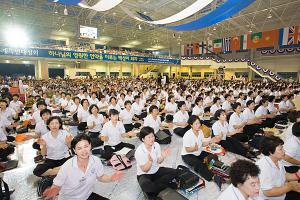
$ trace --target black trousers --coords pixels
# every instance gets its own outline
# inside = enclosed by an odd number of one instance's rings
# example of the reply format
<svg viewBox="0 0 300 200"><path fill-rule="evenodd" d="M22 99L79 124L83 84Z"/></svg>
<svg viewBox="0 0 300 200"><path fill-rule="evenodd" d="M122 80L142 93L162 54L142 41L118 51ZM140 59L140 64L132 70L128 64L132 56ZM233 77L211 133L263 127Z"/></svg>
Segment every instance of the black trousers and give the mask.
<svg viewBox="0 0 300 200"><path fill-rule="evenodd" d="M230 136L233 138L239 141L245 143L243 142L248 142L249 140L247 135L243 133L237 133L237 134Z"/></svg>
<svg viewBox="0 0 300 200"><path fill-rule="evenodd" d="M136 123L132 124L124 124L125 131L127 132L131 131L135 128L137 128L141 127L141 124L139 123Z"/></svg>
<svg viewBox="0 0 300 200"><path fill-rule="evenodd" d="M92 148L98 147L103 145L104 142L100 139L99 134L100 136L100 132L89 132L88 134L91 139L91 144Z"/></svg>
<svg viewBox="0 0 300 200"><path fill-rule="evenodd" d="M40 145L36 142L34 142L32 146L34 148L32 149L41 150L40 147Z"/></svg>
<svg viewBox="0 0 300 200"><path fill-rule="evenodd" d="M80 122L78 126L78 130L81 131L83 131L87 129L87 122Z"/></svg>
<svg viewBox="0 0 300 200"><path fill-rule="evenodd" d="M204 163L204 159L208 156L212 154L209 153L204 151L203 150L199 156L196 156L191 154L187 155L183 155L182 158L185 163L194 168L195 172L196 172L202 176L205 180L210 181L212 180L212 178L214 175L208 168L207 164Z"/></svg>
<svg viewBox="0 0 300 200"><path fill-rule="evenodd" d="M114 152L118 151L125 147L132 149L135 149L135 146L131 144L127 143L124 143L122 142L117 145L113 146L107 145L104 146L104 154L101 156L107 160L111 159L111 156L112 158Z"/></svg>
<svg viewBox="0 0 300 200"><path fill-rule="evenodd" d="M293 200L300 199L300 193L292 191L291 191L287 193L286 192L286 196L285 200ZM300 168L299 166L291 166L289 167L285 167L286 172L291 173L296 173Z"/></svg>
<svg viewBox="0 0 300 200"><path fill-rule="evenodd" d="M9 147L2 149L0 149L0 162L3 161L7 161L7 157L11 154L13 154L15 150L14 147L15 146L9 145L7 146Z"/></svg>
<svg viewBox="0 0 300 200"><path fill-rule="evenodd" d="M101 196L95 193L91 193L91 194L88 198L87 200L108 200L110 199Z"/></svg>
<svg viewBox="0 0 300 200"><path fill-rule="evenodd" d="M154 174L145 174L137 176L137 179L140 186L143 192L144 192L148 195L153 196L159 195L157 194L168 187L171 187L172 189L173 183L172 185L172 180L178 176L178 173L176 169L161 167L160 167L158 171Z"/></svg>
<svg viewBox="0 0 300 200"><path fill-rule="evenodd" d="M41 177L41 175L47 171L47 170L55 168L60 166L64 164L69 158L64 158L60 160L58 160L46 159L44 163L40 164L37 165L33 172L34 175Z"/></svg>
<svg viewBox="0 0 300 200"><path fill-rule="evenodd" d="M221 146L226 149L226 150L239 155L244 156L246 155L248 151L237 139L230 137L226 137L226 140L221 140L220 143Z"/></svg>
<svg viewBox="0 0 300 200"><path fill-rule="evenodd" d="M252 124L253 125L248 125L244 126L243 131L243 133L247 135L249 140L253 138L256 133L263 133L263 130L262 130L260 125Z"/></svg>
<svg viewBox="0 0 300 200"><path fill-rule="evenodd" d="M192 127L189 125L183 128L179 127L178 127L174 129L174 133L179 136L181 137L185 136L183 135Z"/></svg>

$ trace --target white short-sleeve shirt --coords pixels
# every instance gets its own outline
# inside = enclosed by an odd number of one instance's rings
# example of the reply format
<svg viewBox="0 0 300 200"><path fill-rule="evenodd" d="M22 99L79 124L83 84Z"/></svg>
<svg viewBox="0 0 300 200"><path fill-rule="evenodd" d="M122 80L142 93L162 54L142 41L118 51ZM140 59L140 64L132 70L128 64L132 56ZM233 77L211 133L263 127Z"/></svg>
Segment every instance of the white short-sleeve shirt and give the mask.
<svg viewBox="0 0 300 200"><path fill-rule="evenodd" d="M262 97L258 95L258 97L257 95L254 102L256 103L254 104L259 104L262 99Z"/></svg>
<svg viewBox="0 0 300 200"><path fill-rule="evenodd" d="M39 122L43 121L40 115L40 110L38 110L34 112L32 116L32 117L35 121L36 124Z"/></svg>
<svg viewBox="0 0 300 200"><path fill-rule="evenodd" d="M267 108L270 113L277 112L277 110L273 103L269 102L268 103L268 107Z"/></svg>
<svg viewBox="0 0 300 200"><path fill-rule="evenodd" d="M221 194L217 199L218 200L246 200L241 192L238 188L234 187L233 184L230 184ZM263 199L259 197L258 197L254 199L250 197L247 200L265 200Z"/></svg>
<svg viewBox="0 0 300 200"><path fill-rule="evenodd" d="M229 126L228 122L225 121L223 125L219 119L218 121L217 121L213 124L212 128L214 135L218 135L222 133L223 133L223 135L222 140L226 140L226 135L228 134L229 130Z"/></svg>
<svg viewBox="0 0 300 200"><path fill-rule="evenodd" d="M16 112L22 109L20 108L23 107L23 103L22 102L18 100L18 101L15 102L13 101L10 102L9 107L11 108Z"/></svg>
<svg viewBox="0 0 300 200"><path fill-rule="evenodd" d="M201 153L203 149L202 146L202 144L204 136L202 130L200 129L198 136L198 137L195 135L192 129L188 130L183 137L183 144L182 148L181 155L187 155L191 154L197 156L199 156ZM193 152L188 152L186 151L186 147L194 147L195 145L196 142L198 145L198 150Z"/></svg>
<svg viewBox="0 0 300 200"><path fill-rule="evenodd" d="M132 105L132 109L133 109L135 115L141 115L142 111L144 107L144 105L140 102L138 105L135 101Z"/></svg>
<svg viewBox="0 0 300 200"><path fill-rule="evenodd" d="M87 122L87 120L89 116L90 115L89 110L86 110L82 108L80 109L78 109L78 113L77 114L79 120L80 118L80 122Z"/></svg>
<svg viewBox="0 0 300 200"><path fill-rule="evenodd" d="M119 117L123 124L132 124L132 120L134 116L134 113L132 109L129 111L125 108L126 109L123 109L120 113Z"/></svg>
<svg viewBox="0 0 300 200"><path fill-rule="evenodd" d="M117 103L115 106L111 105L108 106L108 112L112 109L114 109L118 111L120 114L121 110L121 109L119 105Z"/></svg>
<svg viewBox="0 0 300 200"><path fill-rule="evenodd" d="M222 105L222 109L225 110L231 110L232 108L230 102L226 101L224 101Z"/></svg>
<svg viewBox="0 0 300 200"><path fill-rule="evenodd" d="M157 133L160 129L161 120L159 116L155 117L157 118L155 120L154 118L150 113L144 120L144 126L149 126L153 128L155 133Z"/></svg>
<svg viewBox="0 0 300 200"><path fill-rule="evenodd" d="M279 109L288 109L288 107L285 101L281 101L279 104ZM281 111L281 113L286 113L286 111Z"/></svg>
<svg viewBox="0 0 300 200"><path fill-rule="evenodd" d="M286 181L286 177L285 176L286 172L283 164L282 161L278 161L279 168L275 165L273 161L267 156L262 156L256 163L260 170L261 171L259 176L261 188L260 196L265 199L272 200L284 200L286 195L285 194L277 197L265 197L262 191L269 190L275 187L280 187L284 185Z"/></svg>
<svg viewBox="0 0 300 200"><path fill-rule="evenodd" d="M174 115L176 113L177 109L177 105L178 104L169 102L167 103L166 104L165 110L168 112L173 112L171 113L166 113L169 115Z"/></svg>
<svg viewBox="0 0 300 200"><path fill-rule="evenodd" d="M90 105L95 104L97 105L99 102L99 100L97 98L93 99L94 98L89 98L88 100Z"/></svg>
<svg viewBox="0 0 300 200"><path fill-rule="evenodd" d="M103 116L101 114L97 114L97 116L96 116L92 114L90 114L87 119L87 126L92 126L93 124L94 123L95 123L95 127L89 130L91 132L101 132L102 128L102 124L104 120Z"/></svg>
<svg viewBox="0 0 300 200"><path fill-rule="evenodd" d="M263 115L267 115L268 114L268 110L267 107L261 106L259 106L255 112L255 116L258 117L262 116Z"/></svg>
<svg viewBox="0 0 300 200"><path fill-rule="evenodd" d="M210 109L210 112L214 115L217 110L221 109L223 108L219 105L218 107L216 104L213 104Z"/></svg>
<svg viewBox="0 0 300 200"><path fill-rule="evenodd" d="M243 115L243 119L247 121L248 120L254 119L255 118L255 114L253 110L252 111L248 108L245 108L245 109L242 114Z"/></svg>
<svg viewBox="0 0 300 200"><path fill-rule="evenodd" d="M99 101L97 105L99 109L100 112L106 112L108 108L108 104L105 100L104 102L100 101Z"/></svg>
<svg viewBox="0 0 300 200"><path fill-rule="evenodd" d="M49 159L58 160L69 157L68 147L66 142L65 141L66 137L68 134L68 132L64 130L59 130L58 136L55 138L52 136L51 131L50 131L41 137L46 143L47 152L47 156L45 156Z"/></svg>
<svg viewBox="0 0 300 200"><path fill-rule="evenodd" d="M189 118L189 116L187 112L186 111L182 112L183 111L179 111L175 113L173 120L174 123L178 123L187 122ZM186 126L178 126L174 125L174 128L180 127L184 128Z"/></svg>
<svg viewBox="0 0 300 200"><path fill-rule="evenodd" d="M6 126L8 126L12 123L11 122L7 120L8 119L0 115L0 141L5 141L7 140L6 131Z"/></svg>
<svg viewBox="0 0 300 200"><path fill-rule="evenodd" d="M106 136L108 137L108 141L104 142L104 145L108 145L113 146L118 145L121 141L121 134L125 133L125 129L123 124L122 124L119 120L115 126L114 126L111 121L109 121L104 124L101 134L102 136Z"/></svg>
<svg viewBox="0 0 300 200"><path fill-rule="evenodd" d="M157 162L159 157L161 156L161 149L159 144L155 142L152 147L151 152L148 151L143 143L139 145L135 152L135 157L137 164L137 174L138 176L144 174L155 174L159 169L159 163ZM141 166L145 165L148 161L148 155L150 154L153 161L150 169L148 172L144 172L141 168Z"/></svg>
<svg viewBox="0 0 300 200"><path fill-rule="evenodd" d="M70 199L75 200L80 200L87 199L91 194L93 190L94 186L97 181L97 178L103 176L104 172L103 166L99 158L90 154L88 165L85 173L79 169L77 161L77 156L75 156L66 161L61 167L58 173L53 182L54 185L61 187L59 194L59 200L66 200Z"/></svg>
<svg viewBox="0 0 300 200"><path fill-rule="evenodd" d="M298 138L293 135L292 135L288 138L287 138L284 144L284 146L285 154L299 161L300 161L300 142ZM284 160L283 159L283 164L286 166L295 166L295 164L292 164ZM300 166L299 164L298 166Z"/></svg>
<svg viewBox="0 0 300 200"><path fill-rule="evenodd" d="M47 125L45 121L40 121L36 124L35 129L35 133L42 135L40 136L44 135L49 132L48 127L47 129Z"/></svg>
<svg viewBox="0 0 300 200"><path fill-rule="evenodd" d="M196 105L193 107L192 114L193 115L200 116L201 121L203 118L204 111L203 107L198 107L200 106Z"/></svg>
<svg viewBox="0 0 300 200"><path fill-rule="evenodd" d="M235 111L233 114L231 114L229 122L229 131L232 132L236 129L232 126L234 126L238 125L244 122L245 121L242 114L238 115Z"/></svg>

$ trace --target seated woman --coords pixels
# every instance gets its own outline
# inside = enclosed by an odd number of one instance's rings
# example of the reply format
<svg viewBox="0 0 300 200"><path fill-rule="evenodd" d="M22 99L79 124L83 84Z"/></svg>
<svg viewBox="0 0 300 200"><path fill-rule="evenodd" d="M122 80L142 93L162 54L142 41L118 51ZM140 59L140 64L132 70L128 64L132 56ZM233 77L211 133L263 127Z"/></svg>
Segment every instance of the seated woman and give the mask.
<svg viewBox="0 0 300 200"><path fill-rule="evenodd" d="M238 160L232 164L230 170L230 177L231 183L222 193L218 198L217 200L243 200L241 199L248 200L246 199L251 200L253 199L258 200L264 200L260 198L258 198L260 189L259 175L260 171L258 167L254 163L244 160Z"/></svg>
<svg viewBox="0 0 300 200"><path fill-rule="evenodd" d="M275 124L276 120L275 119L276 115L275 113L271 114L268 113L268 101L265 99L261 99L260 102L259 106L255 112L255 116L259 119L262 120L262 124L261 125L262 127L266 127L273 128Z"/></svg>
<svg viewBox="0 0 300 200"><path fill-rule="evenodd" d="M288 127L283 133L284 137L287 139L293 135L292 132L292 128L294 124L294 123L299 122L300 122L300 111L291 111L290 113L289 111L288 118L290 123L291 121L291 123Z"/></svg>
<svg viewBox="0 0 300 200"><path fill-rule="evenodd" d="M179 101L177 105L178 105L178 110L174 116L173 122L174 124L174 133L177 135L181 137L183 137L186 132L191 128L187 122L189 118L188 112L186 110L186 106L184 101Z"/></svg>
<svg viewBox="0 0 300 200"><path fill-rule="evenodd" d="M244 148L243 144L238 140L231 136L240 132L235 130L236 131L230 132L229 129L229 125L227 121L226 120L226 114L224 110L217 110L215 114L215 119L219 119L212 125L213 134L218 137L221 138L220 145L228 151L245 157L249 159L252 159L256 157L254 152L250 151L245 147Z"/></svg>
<svg viewBox="0 0 300 200"><path fill-rule="evenodd" d="M59 195L59 199L86 200L108 200L107 198L103 197L96 193L92 192L95 184L97 181L104 182L111 182L120 180L123 176L123 172L116 172L111 176L104 174L103 166L99 158L95 156L91 155L91 140L87 135L83 134L78 134L72 141L71 146L72 150L76 155L63 164L60 169L56 177L54 178L52 186L44 191L43 196L47 199L53 198Z"/></svg>
<svg viewBox="0 0 300 200"><path fill-rule="evenodd" d="M7 144L6 127L10 125L12 123L6 119L8 118L6 118L0 115L0 163L8 161L8 156L14 153L14 146Z"/></svg>
<svg viewBox="0 0 300 200"><path fill-rule="evenodd" d="M118 151L125 147L129 148L130 149L135 149L135 146L131 144L127 143L121 142L121 137L132 137L137 135L132 131L126 133L124 126L122 122L118 121L119 116L119 112L115 109L111 109L109 112L110 117L110 121L106 122L103 127L101 134L101 140L104 141L104 152L105 150L103 157L107 160L108 160L112 157L114 152Z"/></svg>
<svg viewBox="0 0 300 200"><path fill-rule="evenodd" d="M297 172L300 168L300 122L295 122L292 128L292 136L288 137L283 146L284 148L285 154L283 163L287 172L292 173L293 173Z"/></svg>
<svg viewBox="0 0 300 200"><path fill-rule="evenodd" d="M282 162L284 158L285 153L283 147L284 142L280 138L273 136L268 136L261 141L260 149L263 155L256 163L260 169L261 172L259 176L261 185L261 189L262 191L261 195L264 199L275 200L293 200L300 199L300 183L297 181L300 180L300 173L299 169L296 173L287 173Z"/></svg>
<svg viewBox="0 0 300 200"><path fill-rule="evenodd" d="M99 109L101 115L102 113L103 117L106 113L106 116L108 111L108 106L109 106L104 95L101 94L100 96L100 100L97 105Z"/></svg>
<svg viewBox="0 0 300 200"><path fill-rule="evenodd" d="M160 130L161 126L161 120L159 116L159 111L157 106L155 105L151 105L149 109L149 113L150 113L144 120L144 126L148 126L154 129L154 132L155 134ZM167 129L165 129L161 130L169 135L171 135L170 131Z"/></svg>
<svg viewBox="0 0 300 200"><path fill-rule="evenodd" d="M138 120L140 119L136 117L135 118L131 103L128 99L124 104L125 108L120 112L120 116L119 117L123 124L126 132L130 132L131 131L135 128L138 128L142 125L139 123L133 123L133 120Z"/></svg>
<svg viewBox="0 0 300 200"><path fill-rule="evenodd" d="M77 115L79 124L78 126L78 130L81 131L85 131L87 128L87 119L90 114L89 111L89 103L88 99L82 99L81 102L82 107L79 109L78 110Z"/></svg>
<svg viewBox="0 0 300 200"><path fill-rule="evenodd" d="M176 113L177 109L177 104L175 102L175 97L172 95L171 94L168 98L168 102L167 102L165 107L164 112L166 115L166 122L173 122L173 115Z"/></svg>
<svg viewBox="0 0 300 200"><path fill-rule="evenodd" d="M109 114L109 112L111 109L115 109L116 110L120 113L121 109L119 105L118 106L117 101L115 97L111 97L109 103L110 101L110 105L108 107L107 114Z"/></svg>
<svg viewBox="0 0 300 200"><path fill-rule="evenodd" d="M213 104L210 108L210 112L213 116L217 110L222 109L221 102L220 98L219 97L215 97L213 100Z"/></svg>
<svg viewBox="0 0 300 200"><path fill-rule="evenodd" d="M97 105L96 104L92 104L89 109L89 112L90 114L87 119L87 125L89 129L89 131L88 135L90 136L91 140L92 148L98 147L102 145L103 145L103 141L101 141L100 136L103 124L107 122L106 117L103 117L102 114L99 114L99 109Z"/></svg>
<svg viewBox="0 0 300 200"><path fill-rule="evenodd" d="M45 162L37 165L33 172L34 175L39 176L52 176L56 175L58 171L60 166L70 157L69 150L70 144L71 146L72 136L68 132L62 129L62 122L61 118L57 116L53 116L48 119L47 124L48 128L50 131L44 135L37 141L40 146L42 156L46 156Z"/></svg>
<svg viewBox="0 0 300 200"><path fill-rule="evenodd" d="M135 154L135 158L137 163L137 179L140 186L143 192L149 196L155 198L158 194L160 192L168 187L177 188L176 184L172 183L172 180L177 177L177 170L171 168L161 167L159 166L164 160L171 153L169 149L166 149L162 151L159 144L155 142L154 130L150 127L146 126L140 130L139 138L142 142L136 150Z"/></svg>
<svg viewBox="0 0 300 200"><path fill-rule="evenodd" d="M202 120L204 119L203 117L204 113L203 102L203 98L199 97L197 99L196 97L195 104L195 105L192 110L192 115L195 115L199 117L201 121Z"/></svg>
<svg viewBox="0 0 300 200"><path fill-rule="evenodd" d="M211 154L204 151L203 152L203 147L208 145L212 143L219 142L221 138L217 136L212 138L211 140L205 142L203 141L204 137L203 133L201 129L201 124L200 120L198 116L193 115L189 118L188 122L192 128L188 131L187 131L183 137L183 144L181 154L183 161L194 168L194 170L202 176L205 180L209 181L214 180L221 190L222 178L218 176L213 174L208 168L207 164L204 163L204 159Z"/></svg>

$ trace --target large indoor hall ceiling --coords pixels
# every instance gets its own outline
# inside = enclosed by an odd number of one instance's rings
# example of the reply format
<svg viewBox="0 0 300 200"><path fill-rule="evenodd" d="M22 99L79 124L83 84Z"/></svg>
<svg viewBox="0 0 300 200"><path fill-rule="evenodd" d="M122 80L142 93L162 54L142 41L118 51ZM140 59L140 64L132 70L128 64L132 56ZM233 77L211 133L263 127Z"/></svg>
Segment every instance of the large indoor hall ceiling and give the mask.
<svg viewBox="0 0 300 200"><path fill-rule="evenodd" d="M145 14L156 20L162 19L176 14L196 1L194 0L125 0L118 6L106 12L97 12L93 10L85 9L78 6L67 6L68 15L64 15L65 4L51 3L46 0L0 0L0 19L1 29L4 29L7 24L11 22L23 25L28 29L34 38L68 38L72 41L79 41L79 24L84 25L98 27L99 37L96 43L112 46L118 46L131 47L141 49L148 49L155 48L160 49L174 53L178 53L180 49L180 44L195 42L210 39L239 35L247 33L251 30L254 32L267 30L294 25L300 24L300 0L257 0L251 5L236 15L214 26L194 31L180 32L167 29L162 27L152 26L135 20L124 13L120 6L126 7L132 11L137 11ZM192 21L216 8L217 5L226 0L215 0L209 7L184 20L173 24L181 24ZM88 0L89 6L95 3L99 0Z"/></svg>

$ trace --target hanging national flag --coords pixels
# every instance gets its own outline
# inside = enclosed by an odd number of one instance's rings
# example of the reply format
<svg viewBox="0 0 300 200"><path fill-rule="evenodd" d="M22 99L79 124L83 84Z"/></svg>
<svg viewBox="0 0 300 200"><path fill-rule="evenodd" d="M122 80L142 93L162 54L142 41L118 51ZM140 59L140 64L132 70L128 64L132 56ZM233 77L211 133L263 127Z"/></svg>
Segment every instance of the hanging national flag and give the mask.
<svg viewBox="0 0 300 200"><path fill-rule="evenodd" d="M248 42L248 48L256 49L259 48L263 48L272 47L276 46L276 41L278 41L278 30L270 30L272 31L259 32L250 34L250 39Z"/></svg>
<svg viewBox="0 0 300 200"><path fill-rule="evenodd" d="M199 47L200 49L199 43L195 43L191 44L193 45L193 55L198 55L199 53Z"/></svg>
<svg viewBox="0 0 300 200"><path fill-rule="evenodd" d="M247 34L243 35L242 35L240 39L240 43L241 47L240 45L240 50L244 50L248 49L248 47L247 42L248 38Z"/></svg>
<svg viewBox="0 0 300 200"><path fill-rule="evenodd" d="M230 47L231 51L236 51L240 50L240 46L242 45L240 45L241 39L240 41L241 37L237 36L234 37L232 37L230 43Z"/></svg>
<svg viewBox="0 0 300 200"><path fill-rule="evenodd" d="M230 51L230 42L231 38L223 38L222 43L222 52L226 52Z"/></svg>
<svg viewBox="0 0 300 200"><path fill-rule="evenodd" d="M192 56L193 54L193 44L187 44L187 48L186 46L187 50L187 52L186 56Z"/></svg>
<svg viewBox="0 0 300 200"><path fill-rule="evenodd" d="M200 55L206 54L207 52L207 46L206 42L202 41L199 46L200 48Z"/></svg>
<svg viewBox="0 0 300 200"><path fill-rule="evenodd" d="M213 41L213 52L218 53L216 52L221 52L222 48L222 39L217 39Z"/></svg>
<svg viewBox="0 0 300 200"><path fill-rule="evenodd" d="M290 46L298 44L300 44L300 30L299 26L290 26L292 27L288 27L280 29L279 44L281 46Z"/></svg>
<svg viewBox="0 0 300 200"><path fill-rule="evenodd" d="M213 53L213 41L212 40L208 40L207 43L207 47L208 53Z"/></svg>

